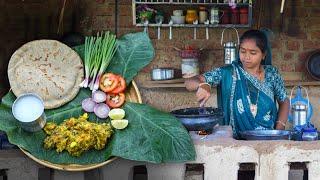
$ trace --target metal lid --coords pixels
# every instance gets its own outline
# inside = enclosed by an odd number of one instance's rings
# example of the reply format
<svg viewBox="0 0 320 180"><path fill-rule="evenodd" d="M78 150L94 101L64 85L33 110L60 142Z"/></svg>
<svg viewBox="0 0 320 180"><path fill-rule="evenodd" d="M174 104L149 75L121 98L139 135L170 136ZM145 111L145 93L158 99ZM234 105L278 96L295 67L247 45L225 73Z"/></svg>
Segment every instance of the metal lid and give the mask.
<svg viewBox="0 0 320 180"><path fill-rule="evenodd" d="M292 105L292 109L297 110L307 110L307 105L299 103Z"/></svg>
<svg viewBox="0 0 320 180"><path fill-rule="evenodd" d="M235 48L236 47L236 43L232 42L226 42L224 45L224 47L234 47Z"/></svg>

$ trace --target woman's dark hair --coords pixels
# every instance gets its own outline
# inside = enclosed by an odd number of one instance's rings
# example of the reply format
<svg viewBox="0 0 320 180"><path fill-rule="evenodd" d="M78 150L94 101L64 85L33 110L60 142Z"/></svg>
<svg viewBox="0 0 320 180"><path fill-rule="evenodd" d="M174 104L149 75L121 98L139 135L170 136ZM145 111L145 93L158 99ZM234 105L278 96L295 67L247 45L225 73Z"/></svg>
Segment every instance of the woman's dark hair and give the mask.
<svg viewBox="0 0 320 180"><path fill-rule="evenodd" d="M268 45L268 40L266 36L262 31L258 30L247 30L240 38L240 43L241 45L244 40L252 39L255 40L256 44L260 50L264 53L267 51Z"/></svg>

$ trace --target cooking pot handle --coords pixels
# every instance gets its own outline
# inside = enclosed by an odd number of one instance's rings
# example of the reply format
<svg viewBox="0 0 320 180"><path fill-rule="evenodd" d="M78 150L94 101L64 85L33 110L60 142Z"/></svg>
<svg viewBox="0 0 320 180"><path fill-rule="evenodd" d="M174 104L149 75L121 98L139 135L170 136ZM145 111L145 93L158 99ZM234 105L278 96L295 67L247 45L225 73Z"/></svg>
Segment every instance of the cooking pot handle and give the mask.
<svg viewBox="0 0 320 180"><path fill-rule="evenodd" d="M238 47L240 43L239 36L237 29L233 27L227 27L222 31L221 44L222 45L223 45L223 41L224 33L225 30L231 28L235 30L236 32L238 43Z"/></svg>
<svg viewBox="0 0 320 180"><path fill-rule="evenodd" d="M294 86L291 91L290 96L290 101L289 99L290 106L289 106L291 109L291 102L293 91L295 88L301 88L299 89L303 88L305 90L307 97L307 101L308 101L307 105L307 109L309 109L309 98L307 90L305 87L298 85L299 86Z"/></svg>

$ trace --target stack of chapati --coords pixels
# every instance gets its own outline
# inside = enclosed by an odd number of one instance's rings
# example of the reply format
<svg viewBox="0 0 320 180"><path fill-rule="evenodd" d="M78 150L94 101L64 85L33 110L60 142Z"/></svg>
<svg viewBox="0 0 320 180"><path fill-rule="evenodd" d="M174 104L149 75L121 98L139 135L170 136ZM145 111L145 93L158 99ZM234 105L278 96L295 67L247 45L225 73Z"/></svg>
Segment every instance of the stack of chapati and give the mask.
<svg viewBox="0 0 320 180"><path fill-rule="evenodd" d="M16 96L26 93L35 93L41 97L45 104L45 108L48 109L56 108L72 100L77 94L80 88L79 85L82 82L84 74L83 69L83 65L81 59L77 53L67 46L55 40L37 40L28 43L19 48L11 57L8 68L8 75L11 88L13 92Z"/></svg>

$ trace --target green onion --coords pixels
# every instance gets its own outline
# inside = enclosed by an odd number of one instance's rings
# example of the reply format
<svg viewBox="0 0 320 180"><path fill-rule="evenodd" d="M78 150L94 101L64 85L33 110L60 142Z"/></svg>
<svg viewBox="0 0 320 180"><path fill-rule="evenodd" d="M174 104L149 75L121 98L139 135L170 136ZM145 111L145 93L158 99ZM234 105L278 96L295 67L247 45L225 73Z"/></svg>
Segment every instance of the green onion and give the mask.
<svg viewBox="0 0 320 180"><path fill-rule="evenodd" d="M109 32L99 34L99 32L96 37L86 37L85 40L85 57L84 61L85 67L85 80L79 85L84 88L89 87L93 91L97 90L99 87L99 82L101 77L107 68L109 64L117 49L116 40L116 36L112 34Z"/></svg>

